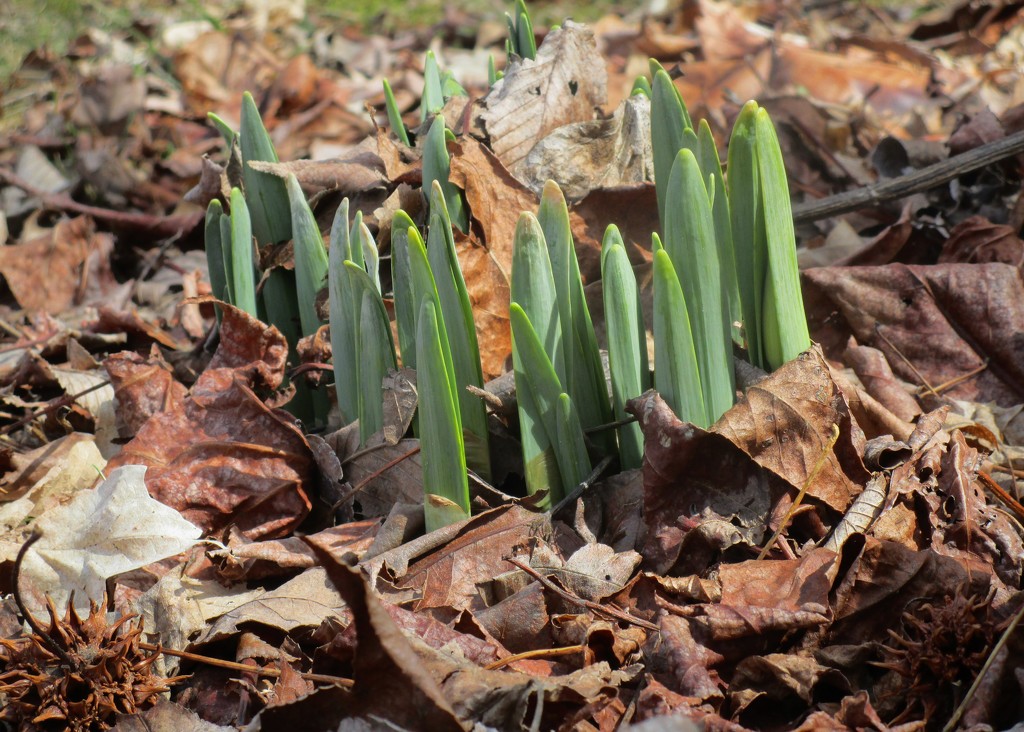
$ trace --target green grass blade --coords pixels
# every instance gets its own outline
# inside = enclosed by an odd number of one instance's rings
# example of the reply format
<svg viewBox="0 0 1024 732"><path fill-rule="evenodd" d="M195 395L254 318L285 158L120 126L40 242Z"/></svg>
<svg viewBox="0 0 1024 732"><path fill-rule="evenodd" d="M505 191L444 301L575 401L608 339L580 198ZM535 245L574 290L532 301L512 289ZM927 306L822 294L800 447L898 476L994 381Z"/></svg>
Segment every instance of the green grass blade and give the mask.
<svg viewBox="0 0 1024 732"><path fill-rule="evenodd" d="M391 87L387 79L383 79L382 83L385 97L385 107L390 127L397 138L406 146L411 146L410 140L399 110Z"/></svg>
<svg viewBox="0 0 1024 732"><path fill-rule="evenodd" d="M426 298L421 304L417 326L417 376L418 380L421 460L424 486L424 510L427 532L434 531L469 516L469 494L461 425L457 405L453 398L439 330L439 315L433 302ZM438 496L443 500L432 500L430 496Z"/></svg>
<svg viewBox="0 0 1024 732"><path fill-rule="evenodd" d="M416 327L415 320L416 310L411 288L411 275L409 257L409 238L413 236L420 237L413 221L404 211L398 210L392 219L391 236L391 259L394 307L396 316L399 344L403 365L415 369L415 337Z"/></svg>
<svg viewBox="0 0 1024 732"><path fill-rule="evenodd" d="M336 394L343 425L351 423L358 418L359 400L357 334L359 312L354 294L356 289L343 262L351 259L350 233L348 222L349 201L346 197L340 205L332 225L328 272L330 333Z"/></svg>
<svg viewBox="0 0 1024 732"><path fill-rule="evenodd" d="M758 106L751 100L744 105L732 129L728 150L728 191L734 258L744 331L749 359L755 365L765 368L760 327L766 266L763 236L763 208L757 164L754 123Z"/></svg>
<svg viewBox="0 0 1024 732"><path fill-rule="evenodd" d="M427 254L439 299L442 317L451 349L459 407L466 435L465 439L467 462L472 469L489 481L491 473L486 409L482 400L466 391L467 385L483 388L483 377L474 318L468 292L457 257L451 227L448 221L442 191L436 180L431 189L431 212L428 231Z"/></svg>
<svg viewBox="0 0 1024 732"><path fill-rule="evenodd" d="M732 323L742 322L743 314L737 279L729 200L724 184L724 177L716 143L710 128L706 120L701 120L698 126L697 137L697 158L706 181L713 177L714 183L708 182L709 197L712 201L712 210L719 255L720 267L730 306L729 316Z"/></svg>
<svg viewBox="0 0 1024 732"><path fill-rule="evenodd" d="M204 235L204 242L212 294L218 299L225 300L226 287L227 281L221 232L221 219L223 215L223 206L219 200L213 199L209 203L205 218ZM221 311L218 309L218 319Z"/></svg>
<svg viewBox="0 0 1024 732"><path fill-rule="evenodd" d="M441 86L442 88L442 95L445 102L456 96L464 97L468 97L468 93L464 87L459 83L451 71L445 71L442 76Z"/></svg>
<svg viewBox="0 0 1024 732"><path fill-rule="evenodd" d="M514 54L525 59L536 59L537 48L530 17L524 0L516 0L512 14L505 14L509 36L506 42L506 49L509 55Z"/></svg>
<svg viewBox="0 0 1024 732"><path fill-rule="evenodd" d="M263 245L287 240L292 237L290 198L284 182L280 177L254 170L249 165L249 161L278 162L278 157L250 92L244 92L241 111L241 124L239 136L243 165L242 171L246 197L252 217L252 227L258 243Z"/></svg>
<svg viewBox="0 0 1024 732"><path fill-rule="evenodd" d="M654 375L655 387L679 418L706 429L710 424L706 414L689 315L680 282L667 252L662 248L654 253L653 264L655 370Z"/></svg>
<svg viewBox="0 0 1024 732"><path fill-rule="evenodd" d="M559 395L556 407L556 435L555 444L559 446L558 454L563 490L563 495L567 495L587 478L592 468L586 445L582 426L572 399L564 392Z"/></svg>
<svg viewBox="0 0 1024 732"><path fill-rule="evenodd" d="M348 273L348 281L358 293L356 297L359 301L359 326L357 335L358 405L357 409L360 428L360 440L363 444L383 427L383 408L382 381L388 370L396 367L393 342L387 313L380 295L367 273L350 260L343 263Z"/></svg>
<svg viewBox="0 0 1024 732"><path fill-rule="evenodd" d="M448 382L451 387L451 397L456 405L459 403L453 358L446 326L443 316L436 281L431 269L427 252L422 240L418 235L409 239L411 282L414 302L421 303L426 300L433 304L437 315L437 326L441 343L443 347L444 360L448 375ZM417 344L417 355L419 350Z"/></svg>
<svg viewBox="0 0 1024 732"><path fill-rule="evenodd" d="M569 393L578 410L579 419L585 428L597 426L611 421L611 411L601 358L591 318L585 297L573 240L566 200L555 181L548 181L543 188L538 217L548 248L562 328L563 351L566 355ZM595 442L605 454L615 451L614 435L608 431L595 436Z"/></svg>
<svg viewBox="0 0 1024 732"><path fill-rule="evenodd" d="M423 187L424 194L429 201L431 188L434 181L440 183L451 222L463 232L468 232L468 212L460 189L449 181L450 169L450 158L447 151L444 118L438 114L432 121L424 142L422 167Z"/></svg>
<svg viewBox="0 0 1024 732"><path fill-rule="evenodd" d="M233 292L233 263L232 232L231 217L229 213L224 213L220 218L220 229L222 245L223 267L225 274L224 300L231 304L235 304Z"/></svg>
<svg viewBox="0 0 1024 732"><path fill-rule="evenodd" d="M642 94L649 99L651 98L653 93L651 85L648 79L643 76L639 76L635 79L631 89L630 96Z"/></svg>
<svg viewBox="0 0 1024 732"><path fill-rule="evenodd" d="M238 133L222 118L218 115L212 112L208 112L207 117L214 125L225 141L229 152L237 139Z"/></svg>
<svg viewBox="0 0 1024 732"><path fill-rule="evenodd" d="M636 280L624 248L613 242L604 255L602 276L608 349L611 374L614 412L617 420L628 416L624 408L627 401L640 395L650 387L649 366L645 331ZM619 428L620 459L623 469L640 467L643 453L643 439L639 425L632 423ZM607 231L605 237L613 240L618 233L616 228L610 238Z"/></svg>
<svg viewBox="0 0 1024 732"><path fill-rule="evenodd" d="M289 174L286 181L287 191L291 207L296 282L301 326L304 336L313 335L322 324L315 307L316 295L326 282L328 270L328 257L318 225L294 174Z"/></svg>
<svg viewBox="0 0 1024 732"><path fill-rule="evenodd" d="M651 134L656 190L660 219L663 230L665 226L666 193L672 167L676 154L684 145L684 131L688 129L692 131L692 122L681 96L668 74L657 62L652 60L651 65L652 80L651 87Z"/></svg>
<svg viewBox="0 0 1024 732"><path fill-rule="evenodd" d="M363 216L361 211L357 210L354 214L352 224L348 232L348 238L345 240L349 259L361 267L365 269L364 244L362 236L363 220Z"/></svg>
<svg viewBox="0 0 1024 732"><path fill-rule="evenodd" d="M722 282L713 218L707 192L697 160L689 149L679 150L669 181L665 231L665 248L680 279L685 300L689 311L707 417L712 421L717 420L734 403L734 386L731 324L727 294Z"/></svg>
<svg viewBox="0 0 1024 732"><path fill-rule="evenodd" d="M501 79L503 75L496 69L494 54L490 54L488 58L488 86L493 87L497 81Z"/></svg>
<svg viewBox="0 0 1024 732"><path fill-rule="evenodd" d="M522 0L517 0L516 5L516 13L517 21L516 26L517 44L518 52L523 58L532 59L536 59L537 53L537 47L530 17L524 1Z"/></svg>
<svg viewBox="0 0 1024 732"><path fill-rule="evenodd" d="M765 334L764 342L767 364L774 369L794 358L811 346L800 286L791 204L783 158L774 127L766 110L759 109L755 121L757 159L763 205L767 256L767 276L764 306L762 314Z"/></svg>
<svg viewBox="0 0 1024 732"><path fill-rule="evenodd" d="M379 294L381 290L379 271L379 252L375 241L365 222L359 217L358 235L353 231L353 248L358 245L361 255L361 262L354 260L361 265L369 276Z"/></svg>
<svg viewBox="0 0 1024 732"><path fill-rule="evenodd" d="M289 367L297 364L296 348L301 335L301 322L295 272L281 267L274 267L268 271L262 287L261 297L268 321L276 326L285 337L290 349ZM287 410L308 425L316 423L325 424L329 407L327 400L322 398L314 399L314 392L304 379L295 380L295 395L285 406Z"/></svg>
<svg viewBox="0 0 1024 732"><path fill-rule="evenodd" d="M257 312L255 293L255 262L250 213L242 193L237 187L231 190L230 200L231 204L231 272L232 278L231 291L233 304L256 318Z"/></svg>
<svg viewBox="0 0 1024 732"><path fill-rule="evenodd" d="M425 122L430 116L434 115L442 109L444 105L443 91L440 72L434 52L428 50L425 57L424 72L424 87L421 100L420 111L421 122Z"/></svg>
<svg viewBox="0 0 1024 732"><path fill-rule="evenodd" d="M547 491L550 502L557 502L564 494L563 473L561 467L564 458L561 453L564 446L557 445L557 402L562 389L554 369L528 316L518 303L513 302L510 307L510 317L513 347L513 363L519 409L522 444L528 491L532 494L542 490Z"/></svg>
<svg viewBox="0 0 1024 732"><path fill-rule="evenodd" d="M561 323L559 312L556 289L548 250L540 224L534 215L525 212L520 215L514 235L511 283L511 300L522 307L536 331L546 353L553 365L560 383L567 382Z"/></svg>

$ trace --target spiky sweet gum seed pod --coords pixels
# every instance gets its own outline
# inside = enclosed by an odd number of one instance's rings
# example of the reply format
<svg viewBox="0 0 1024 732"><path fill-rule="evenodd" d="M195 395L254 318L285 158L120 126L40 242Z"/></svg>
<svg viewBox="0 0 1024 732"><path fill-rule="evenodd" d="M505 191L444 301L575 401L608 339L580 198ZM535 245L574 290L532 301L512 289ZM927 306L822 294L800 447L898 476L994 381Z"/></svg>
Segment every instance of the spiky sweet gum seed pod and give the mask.
<svg viewBox="0 0 1024 732"><path fill-rule="evenodd" d="M70 603L63 617L59 617L55 606L48 600L49 626L41 629L46 637L36 634L17 639L0 639L0 695L6 696L0 719L18 729L63 729L83 732L110 729L119 714L131 714L152 706L162 694L183 677L163 678L153 673L152 666L159 654L142 650L139 645L143 629L141 622L132 623L134 616L124 616L108 624L102 604L91 603L89 615L82 619Z"/></svg>

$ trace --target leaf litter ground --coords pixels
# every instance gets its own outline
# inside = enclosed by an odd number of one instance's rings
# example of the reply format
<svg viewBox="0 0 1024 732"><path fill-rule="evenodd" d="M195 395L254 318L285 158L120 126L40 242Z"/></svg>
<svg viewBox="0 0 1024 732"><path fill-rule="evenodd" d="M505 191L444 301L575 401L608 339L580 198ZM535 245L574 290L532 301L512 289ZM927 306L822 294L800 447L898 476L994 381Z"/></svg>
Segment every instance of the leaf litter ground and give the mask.
<svg viewBox="0 0 1024 732"><path fill-rule="evenodd" d="M0 159L2 308L0 502L1 716L15 728L80 728L269 729L643 729L670 715L675 729L876 729L1011 728L1021 720L1022 535L1024 303L1020 158L1012 156L934 187L827 219L803 218L797 233L814 348L771 375L740 373L745 397L707 431L680 422L654 392L631 402L646 442L642 470L600 474L577 498L542 514L525 498L507 372L512 231L549 175L563 181L588 299L600 303L599 244L605 225L618 224L650 310L650 232L658 228L644 113L627 94L650 55L681 71L676 81L692 112L724 140L744 99L758 98L779 128L796 209L1006 140L1024 128L1022 5L922 7L827 5L800 14L704 1L685 11L606 17L589 28L566 23L534 62L510 69L501 95L486 95L486 53L501 55L502 25L452 12L437 27L390 37L276 23L245 14L148 28L149 40L88 30L60 58L38 50L6 81ZM205 203L223 193L225 157L207 111L237 123L242 90L254 92L283 162L267 170L297 175L326 229L341 196L348 196L382 243L396 209L419 215L420 159L381 129L385 75L409 121L416 117L423 52L431 40L473 100L444 110L454 132L452 181L465 191L472 222L455 242L473 303L492 411L494 486L475 485L473 518L424 535L418 444L406 434L416 393L406 374L386 384L386 428L361 449L356 429L311 435L285 411L287 346L278 331L228 307L216 340L200 232ZM36 528L45 533L20 565L18 601L42 624L47 594L58 609L30 646L13 596L15 559ZM315 376L329 354L322 341L306 344L304 372ZM152 674L92 676L97 659L122 672L145 659ZM85 699L70 699L65 680L88 677ZM186 674L163 699L149 690L174 674ZM63 614L74 586L79 614ZM288 250L267 254L289 267Z"/></svg>

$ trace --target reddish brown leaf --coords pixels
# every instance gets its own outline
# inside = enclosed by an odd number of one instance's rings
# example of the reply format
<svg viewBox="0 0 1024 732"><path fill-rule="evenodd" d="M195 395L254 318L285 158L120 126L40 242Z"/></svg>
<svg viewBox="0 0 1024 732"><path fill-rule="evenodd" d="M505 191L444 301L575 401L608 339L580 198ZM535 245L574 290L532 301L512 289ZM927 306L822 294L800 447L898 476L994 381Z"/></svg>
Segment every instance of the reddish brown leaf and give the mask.
<svg viewBox="0 0 1024 732"><path fill-rule="evenodd" d="M638 417L645 436L643 517L646 528L645 544L641 552L647 567L660 574L681 574L700 573L723 550L740 543L760 544L772 499L767 476L761 469L724 438L679 421L659 395L652 391L631 402L629 408ZM723 476L729 476L728 484L723 482Z"/></svg>
<svg viewBox="0 0 1024 732"><path fill-rule="evenodd" d="M484 247L475 243L474 238L457 236L456 247L460 265L465 279L474 316L483 373L485 381L498 377L508 369L506 364L511 354L511 335L508 311L511 297L509 283L510 269L503 269L496 258Z"/></svg>
<svg viewBox="0 0 1024 732"><path fill-rule="evenodd" d="M876 349L859 345L852 339L844 354L845 363L853 368L868 393L901 419L909 422L922 413L920 406L893 374L889 364L882 352Z"/></svg>
<svg viewBox="0 0 1024 732"><path fill-rule="evenodd" d="M538 204L537 196L514 178L497 157L481 143L470 137L463 137L459 144L452 146L451 181L464 190L472 216L482 229L485 246L507 278L511 274L512 246L516 224L522 211L536 211Z"/></svg>
<svg viewBox="0 0 1024 732"><path fill-rule="evenodd" d="M415 593L418 599L417 608L452 608L460 610L481 606L478 585L514 568L503 559L518 545L525 545L530 537L543 532L549 520L516 504L498 508L471 518L468 522L437 531L373 558L369 563L370 576L376 576L385 566L392 572L399 588L409 594Z"/></svg>
<svg viewBox="0 0 1024 732"><path fill-rule="evenodd" d="M860 460L860 451L853 443L853 425L842 393L834 383L819 348L813 348L785 365L747 391L743 399L721 417L711 430L727 438L763 467L771 471L798 490L807 484L812 471L822 458L826 458L816 477L807 487L807 493L840 512L846 509L855 493L868 476ZM834 450L826 450L833 424L840 426L841 436Z"/></svg>
<svg viewBox="0 0 1024 732"><path fill-rule="evenodd" d="M981 216L973 216L957 224L951 231L938 258L939 264L960 262L970 263L1003 262L1021 270L1024 266L1024 243L1011 226L994 224Z"/></svg>
<svg viewBox="0 0 1024 732"><path fill-rule="evenodd" d="M144 358L133 352L124 351L107 358L103 364L114 388L117 401L117 426L119 435L123 438L133 437L150 417L160 412L180 410L188 390L175 379L169 365L154 347L149 357Z"/></svg>
<svg viewBox="0 0 1024 732"><path fill-rule="evenodd" d="M612 222L619 228L631 262L636 266L650 261L651 233L660 230L654 184L647 183L636 185L594 190L571 208L570 217L582 277L585 283L594 283L600 280L600 257L601 245L607 225Z"/></svg>
<svg viewBox="0 0 1024 732"><path fill-rule="evenodd" d="M209 532L235 522L251 539L285 535L303 519L311 506L305 490L314 478L314 464L310 448L291 415L268 408L252 389L279 385L282 379L287 348L283 335L241 312L226 305L220 347L212 362L177 408L153 415L109 465L147 464L146 486L155 498L180 510L187 519Z"/></svg>

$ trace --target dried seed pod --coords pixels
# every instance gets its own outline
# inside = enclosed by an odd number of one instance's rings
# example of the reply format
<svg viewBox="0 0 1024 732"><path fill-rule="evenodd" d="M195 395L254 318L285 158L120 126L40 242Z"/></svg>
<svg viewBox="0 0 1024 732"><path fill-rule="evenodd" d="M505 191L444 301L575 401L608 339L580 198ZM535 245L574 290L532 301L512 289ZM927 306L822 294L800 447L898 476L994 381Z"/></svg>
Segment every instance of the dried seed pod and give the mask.
<svg viewBox="0 0 1024 732"><path fill-rule="evenodd" d="M82 619L70 603L62 619L48 598L49 627L26 637L0 640L0 721L22 730L51 729L82 731L107 730L114 724L116 715L134 713L152 706L160 695L183 676L167 679L154 675L151 667L159 654L142 650L139 645L143 630L141 621L132 623L133 615L123 616L108 625L103 607L92 602L89 615Z"/></svg>

